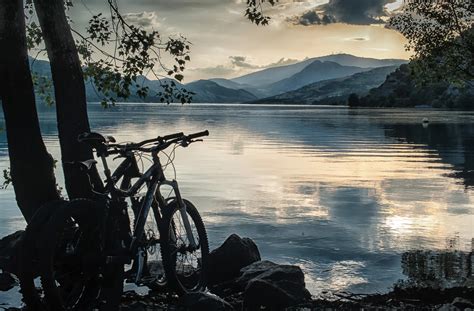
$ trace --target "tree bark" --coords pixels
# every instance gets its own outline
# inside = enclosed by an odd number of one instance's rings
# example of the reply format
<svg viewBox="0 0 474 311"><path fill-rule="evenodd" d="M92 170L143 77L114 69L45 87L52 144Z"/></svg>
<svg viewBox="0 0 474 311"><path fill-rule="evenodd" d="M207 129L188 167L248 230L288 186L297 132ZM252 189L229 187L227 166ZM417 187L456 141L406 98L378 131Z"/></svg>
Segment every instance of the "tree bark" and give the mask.
<svg viewBox="0 0 474 311"><path fill-rule="evenodd" d="M49 201L59 199L54 172L54 160L47 151L42 139L36 107L32 79L28 60L23 2L22 0L0 0L0 93L5 121L10 163L10 171L17 202L19 207L27 222L41 205Z"/></svg>
<svg viewBox="0 0 474 311"><path fill-rule="evenodd" d="M90 131L83 74L76 46L66 17L64 4L63 0L33 0L42 31L51 67L55 94L58 129L65 180L65 185L69 198L93 197L91 183L95 190L101 191L103 186L95 166L89 173L80 170L79 166L73 163L94 158L91 150L87 145L78 143L77 139L79 134Z"/></svg>

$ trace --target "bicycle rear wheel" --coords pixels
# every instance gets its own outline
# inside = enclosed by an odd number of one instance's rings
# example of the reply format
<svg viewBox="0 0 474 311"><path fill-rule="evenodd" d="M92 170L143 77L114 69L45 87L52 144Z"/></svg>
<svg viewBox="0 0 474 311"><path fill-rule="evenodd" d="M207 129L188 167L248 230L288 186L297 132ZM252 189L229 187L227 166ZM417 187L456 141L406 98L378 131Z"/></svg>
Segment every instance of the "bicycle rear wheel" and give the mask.
<svg viewBox="0 0 474 311"><path fill-rule="evenodd" d="M163 266L168 283L176 293L180 295L191 292L195 292L205 290L207 283L207 275L209 252L208 240L204 224L198 211L194 205L188 200L184 200L186 210L195 242L195 246L193 247L187 235L179 206L175 200L167 205L163 210L164 215L163 220L163 226L161 232L161 250Z"/></svg>
<svg viewBox="0 0 474 311"><path fill-rule="evenodd" d="M102 250L100 229L104 211L101 205L93 201L85 199L76 199L55 210L55 214L51 217L43 234L43 241L44 245L40 251L39 257L41 281L47 305L50 310L87 310L91 309L100 292L99 280L100 270L100 261Z"/></svg>
<svg viewBox="0 0 474 311"><path fill-rule="evenodd" d="M22 299L26 306L26 310L45 310L46 307L43 304L42 298L35 285L34 280L38 273L35 271L38 266L39 259L37 255L39 250L42 246L42 230L50 218L55 212L59 208L67 202L59 200L43 204L34 215L26 228L22 238L18 253L18 267L19 265L18 277L20 281L20 290L22 294Z"/></svg>

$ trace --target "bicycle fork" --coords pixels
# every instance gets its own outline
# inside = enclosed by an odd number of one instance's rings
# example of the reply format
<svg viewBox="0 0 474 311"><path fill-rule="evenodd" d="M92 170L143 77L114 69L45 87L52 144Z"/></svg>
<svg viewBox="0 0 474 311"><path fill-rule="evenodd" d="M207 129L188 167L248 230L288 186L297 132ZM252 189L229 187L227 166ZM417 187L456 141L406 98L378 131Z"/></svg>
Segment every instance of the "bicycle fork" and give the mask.
<svg viewBox="0 0 474 311"><path fill-rule="evenodd" d="M193 235L192 230L186 209L186 205L184 201L181 196L178 186L177 182L178 181L174 180L170 183L172 185L177 200L179 212L180 212L186 232L186 235L190 244L190 248L193 250L197 248L197 245ZM176 237L174 237L174 240L176 240ZM174 236L174 231L173 234Z"/></svg>

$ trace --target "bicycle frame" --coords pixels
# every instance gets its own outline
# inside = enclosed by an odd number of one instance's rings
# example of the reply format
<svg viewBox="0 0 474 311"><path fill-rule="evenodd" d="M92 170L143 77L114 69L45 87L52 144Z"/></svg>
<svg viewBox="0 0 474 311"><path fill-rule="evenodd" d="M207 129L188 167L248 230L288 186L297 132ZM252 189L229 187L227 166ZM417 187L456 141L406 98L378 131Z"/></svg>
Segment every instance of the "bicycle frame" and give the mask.
<svg viewBox="0 0 474 311"><path fill-rule="evenodd" d="M142 174L137 174L138 170L138 166L135 157L133 153L126 155L125 159L117 168L111 176L105 156L101 157L107 179L106 189L110 194L112 199L117 198L134 197L146 182L148 189L135 221L134 231L132 235L132 239L128 249L131 256L133 256L137 253L139 246L139 242L144 232L145 223L151 207L154 209L155 220L157 224L161 222L161 216L160 211L168 204L160 192L160 186L168 185L173 189L189 242L192 248L197 247L186 210L186 206L183 200L176 180L167 180L164 174L157 152L152 153L153 164ZM116 182L122 178L122 182L119 189L116 186ZM138 176L138 179L132 186L131 179ZM153 205L153 201L156 196L157 201L157 205ZM172 238L176 240L173 231Z"/></svg>

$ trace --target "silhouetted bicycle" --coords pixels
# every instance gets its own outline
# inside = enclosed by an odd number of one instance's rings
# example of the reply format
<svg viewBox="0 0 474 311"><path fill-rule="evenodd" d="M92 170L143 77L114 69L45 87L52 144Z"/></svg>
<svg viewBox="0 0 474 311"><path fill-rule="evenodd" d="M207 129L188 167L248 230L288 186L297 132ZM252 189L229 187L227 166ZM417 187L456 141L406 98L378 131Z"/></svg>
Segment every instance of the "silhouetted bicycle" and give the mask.
<svg viewBox="0 0 474 311"><path fill-rule="evenodd" d="M65 203L53 212L42 231L39 263L42 285L48 308L54 310L65 310L97 308L105 310L116 310L123 290L124 265L134 263L129 273L136 284L146 283L149 287L168 285L178 294L205 290L209 248L205 227L197 209L190 201L182 198L177 181L166 179L158 154L173 145L173 153L178 146L186 147L210 133L206 131L188 135L179 133L147 140L137 143L117 144L112 137L105 137L97 133L85 133L79 136L79 141L87 144L95 150L102 163L106 180L106 192L97 195L98 200L76 199ZM155 253L159 244L161 252L163 270L146 266L147 258ZM140 172L137 158L151 155L151 165L144 173ZM111 174L107 160L110 155L125 159ZM94 159L79 163L87 171L97 163ZM134 216L133 227L131 225L126 198L130 199ZM162 186L168 186L174 196L166 198L162 195ZM167 155L167 166L173 159ZM141 192L141 188L146 188L146 192ZM132 183L133 177L138 179Z"/></svg>

